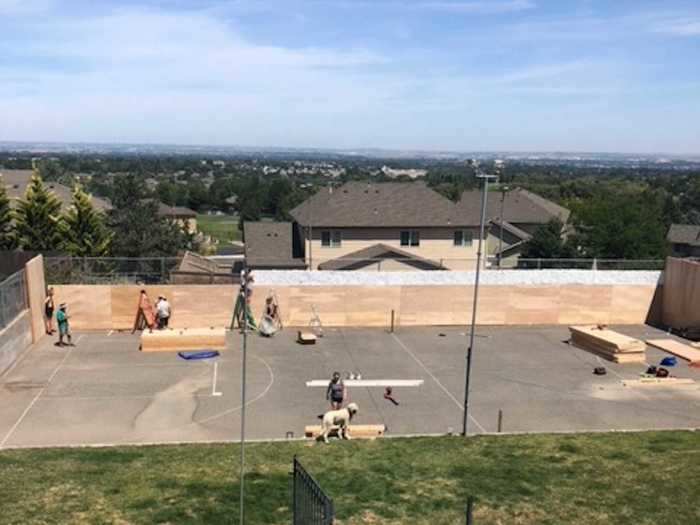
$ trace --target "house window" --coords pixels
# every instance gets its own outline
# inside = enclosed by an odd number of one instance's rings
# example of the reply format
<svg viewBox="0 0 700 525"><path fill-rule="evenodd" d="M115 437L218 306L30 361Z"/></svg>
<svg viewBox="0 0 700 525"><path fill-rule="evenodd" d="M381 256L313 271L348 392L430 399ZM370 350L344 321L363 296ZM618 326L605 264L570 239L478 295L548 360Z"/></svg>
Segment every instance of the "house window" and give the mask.
<svg viewBox="0 0 700 525"><path fill-rule="evenodd" d="M400 246L419 246L420 242L420 238L419 231L415 230L408 230L404 231L401 231L400 236Z"/></svg>
<svg viewBox="0 0 700 525"><path fill-rule="evenodd" d="M321 243L322 247L329 247L333 248L336 247L340 247L342 242L342 236L340 231L321 231Z"/></svg>
<svg viewBox="0 0 700 525"><path fill-rule="evenodd" d="M469 231L459 230L454 232L454 246L467 247L471 246L473 241L473 234Z"/></svg>

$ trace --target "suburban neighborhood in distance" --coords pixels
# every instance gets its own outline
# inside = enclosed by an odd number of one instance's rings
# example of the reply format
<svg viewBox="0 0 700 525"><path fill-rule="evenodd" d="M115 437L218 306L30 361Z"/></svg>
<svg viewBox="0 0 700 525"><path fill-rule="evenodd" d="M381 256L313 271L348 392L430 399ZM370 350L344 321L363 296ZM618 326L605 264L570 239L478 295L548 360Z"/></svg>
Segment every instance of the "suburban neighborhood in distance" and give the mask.
<svg viewBox="0 0 700 525"><path fill-rule="evenodd" d="M700 71L696 65L700 10L691 3L520 0L226 1L69 2L65 0L0 0L0 339L0 524L487 525L700 524L698 473L700 459Z"/></svg>

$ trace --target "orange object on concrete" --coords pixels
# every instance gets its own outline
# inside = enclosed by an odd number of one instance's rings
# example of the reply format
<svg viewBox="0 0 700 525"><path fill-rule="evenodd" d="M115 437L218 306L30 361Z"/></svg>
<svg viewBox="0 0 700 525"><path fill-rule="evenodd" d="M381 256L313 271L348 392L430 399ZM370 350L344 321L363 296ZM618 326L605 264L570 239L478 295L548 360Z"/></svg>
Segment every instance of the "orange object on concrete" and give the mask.
<svg viewBox="0 0 700 525"><path fill-rule="evenodd" d="M151 330L155 327L156 319L154 308L145 290L141 290L136 316L132 332L133 333L137 330L142 330L147 327Z"/></svg>

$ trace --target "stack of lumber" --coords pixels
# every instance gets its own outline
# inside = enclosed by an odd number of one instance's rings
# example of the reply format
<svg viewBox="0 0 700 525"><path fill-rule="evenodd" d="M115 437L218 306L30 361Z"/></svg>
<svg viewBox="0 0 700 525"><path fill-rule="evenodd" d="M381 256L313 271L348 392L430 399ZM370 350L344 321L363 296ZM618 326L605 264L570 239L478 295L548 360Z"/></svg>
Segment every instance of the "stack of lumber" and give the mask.
<svg viewBox="0 0 700 525"><path fill-rule="evenodd" d="M700 367L700 350L672 339L651 339L646 341L647 344L676 356L689 362L689 366L694 367Z"/></svg>
<svg viewBox="0 0 700 525"><path fill-rule="evenodd" d="M593 326L570 326L571 342L576 346L608 360L618 363L645 363L645 343L637 339L632 338L603 327Z"/></svg>
<svg viewBox="0 0 700 525"><path fill-rule="evenodd" d="M351 438L372 439L383 436L386 431L386 426L382 424L377 425L349 425L348 430ZM310 425L305 427L305 436L311 438L317 438L321 433L322 425ZM331 432L330 436L337 436L337 428Z"/></svg>
<svg viewBox="0 0 700 525"><path fill-rule="evenodd" d="M225 328L188 328L186 329L176 329L156 330L152 332L144 331L141 336L141 351L146 352L169 351L175 352L197 350L225 350Z"/></svg>

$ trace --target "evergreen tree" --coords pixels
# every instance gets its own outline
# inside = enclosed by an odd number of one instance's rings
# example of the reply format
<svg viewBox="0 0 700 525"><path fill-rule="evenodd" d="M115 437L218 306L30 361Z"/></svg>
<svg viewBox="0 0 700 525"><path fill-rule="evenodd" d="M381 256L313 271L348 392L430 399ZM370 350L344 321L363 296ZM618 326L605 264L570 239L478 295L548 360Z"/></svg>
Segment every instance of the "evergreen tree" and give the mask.
<svg viewBox="0 0 700 525"><path fill-rule="evenodd" d="M0 178L0 250L11 250L16 248L16 238L14 233L12 221L13 219L13 214L5 187Z"/></svg>
<svg viewBox="0 0 700 525"><path fill-rule="evenodd" d="M105 217L93 207L90 195L83 191L79 184L75 184L72 196L72 205L64 217L61 227L63 237L62 248L71 255L82 257L98 257L108 255L112 236L105 226Z"/></svg>
<svg viewBox="0 0 700 525"><path fill-rule="evenodd" d="M61 204L55 194L46 188L39 175L35 173L28 186L24 198L19 200L16 216L16 227L17 239L20 247L25 250L40 251L48 251L55 250L61 245L60 222L61 218L60 213Z"/></svg>
<svg viewBox="0 0 700 525"><path fill-rule="evenodd" d="M547 223L542 225L535 230L531 238L527 243L522 253L522 258L566 258L575 257L575 250L563 239L562 234L564 226L559 219L553 218Z"/></svg>
<svg viewBox="0 0 700 525"><path fill-rule="evenodd" d="M112 250L113 256L134 257L148 257L175 256L181 249L197 250L194 236L184 231L182 227L174 222L158 215L158 202L152 199L148 199L142 185L134 174L119 177L115 184L115 189L113 197L113 208L108 217L108 225L113 230Z"/></svg>

